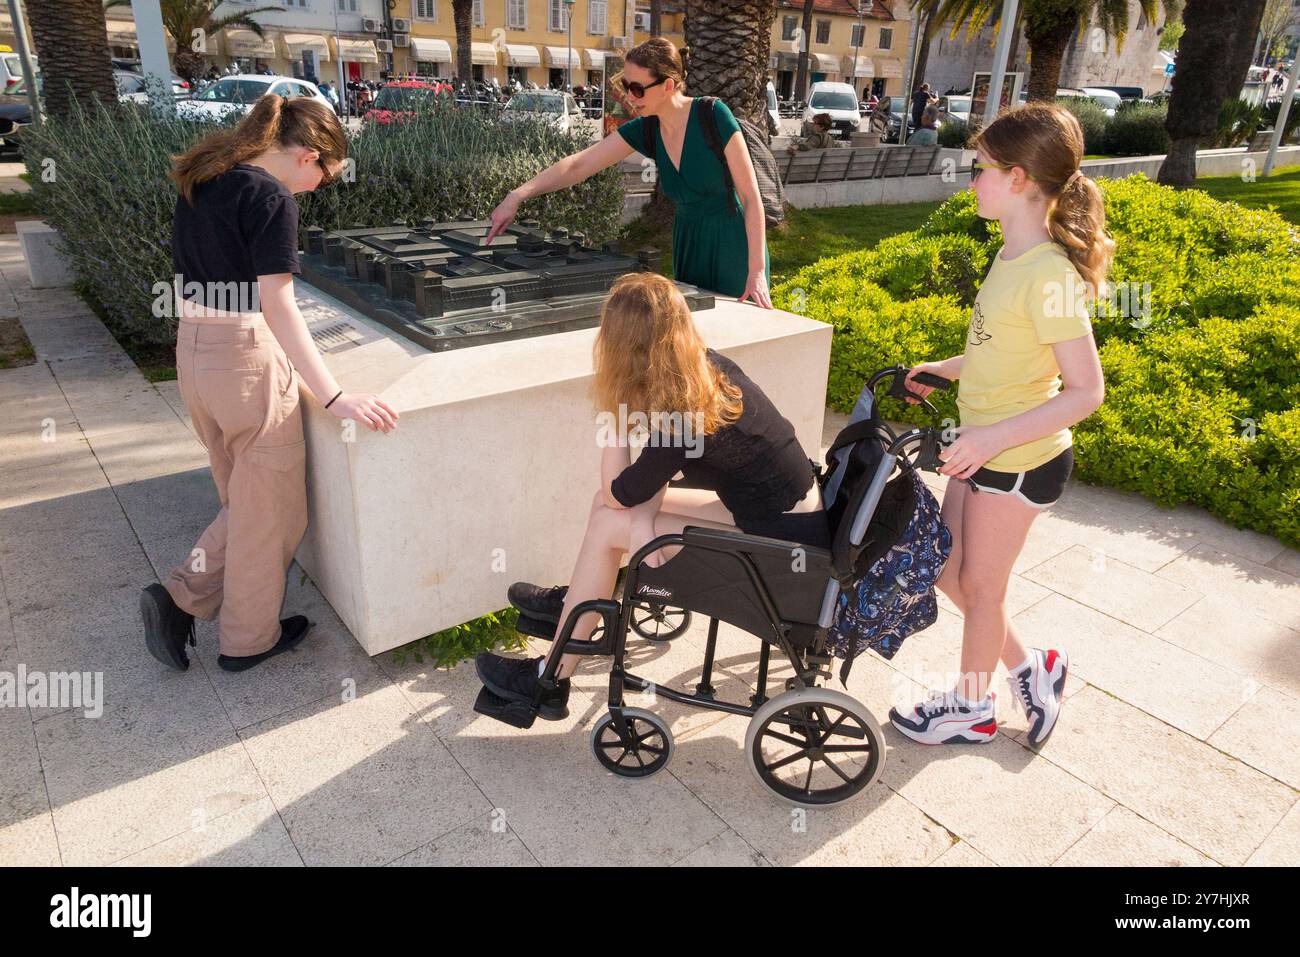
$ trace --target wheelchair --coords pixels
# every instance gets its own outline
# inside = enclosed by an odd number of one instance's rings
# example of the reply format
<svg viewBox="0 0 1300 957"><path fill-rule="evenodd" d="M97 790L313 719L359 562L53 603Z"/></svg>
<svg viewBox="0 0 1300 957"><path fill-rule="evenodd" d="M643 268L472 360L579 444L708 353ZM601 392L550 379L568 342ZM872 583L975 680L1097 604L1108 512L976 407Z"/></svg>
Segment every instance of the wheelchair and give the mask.
<svg viewBox="0 0 1300 957"><path fill-rule="evenodd" d="M831 675L833 656L826 645L841 593L862 577L858 571L889 550L901 532L897 522L873 521L894 470L938 469L943 436L934 424L895 434L875 409L875 389L882 380L891 379L890 394L897 398L916 397L903 383L910 369L900 365L875 372L863 389L856 416L831 448L845 451L836 464L862 452L870 465L848 481L840 468L817 469L817 477L833 527L830 550L729 530L689 526L680 533L658 536L630 557L620 598L580 602L558 629L541 681L542 692L555 688L555 675L562 653L611 657L607 712L591 730L589 743L597 762L616 775L638 779L661 771L672 758L674 743L668 723L651 711L625 704L626 691L647 692L684 704L749 717L744 746L746 762L758 783L777 797L796 805L830 806L848 800L875 782L884 766L885 746L880 726L869 710L849 694L817 684ZM627 670L628 631L665 641L685 631L694 612L709 618L701 681L690 691L660 686ZM719 700L712 685L719 624L725 621L760 640L756 688L747 703ZM502 700L484 688L475 709L518 727L531 727L537 705ZM769 667L773 647L789 661L794 673L780 689L769 689ZM593 612L601 619L587 641L571 638L576 622ZM674 556L658 566L646 564L648 555L677 546ZM920 373L916 381L938 388L949 388L951 381ZM939 412L926 400L919 400L935 420Z"/></svg>

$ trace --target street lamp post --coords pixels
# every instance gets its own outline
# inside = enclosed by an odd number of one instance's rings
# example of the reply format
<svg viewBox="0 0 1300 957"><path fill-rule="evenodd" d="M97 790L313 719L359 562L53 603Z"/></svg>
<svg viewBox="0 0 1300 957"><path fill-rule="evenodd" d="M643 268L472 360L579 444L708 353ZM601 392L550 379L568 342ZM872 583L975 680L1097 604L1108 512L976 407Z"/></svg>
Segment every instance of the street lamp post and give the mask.
<svg viewBox="0 0 1300 957"><path fill-rule="evenodd" d="M566 13L568 32L568 47L566 55L566 66L567 90L571 95L573 90L572 77L573 66L572 25L572 10L577 0L563 0L566 9Z"/></svg>
<svg viewBox="0 0 1300 957"><path fill-rule="evenodd" d="M857 6L857 42L854 48L853 76L852 80L855 88L858 81L858 76L859 56L863 38L863 28L862 21L864 4L863 0L858 0Z"/></svg>

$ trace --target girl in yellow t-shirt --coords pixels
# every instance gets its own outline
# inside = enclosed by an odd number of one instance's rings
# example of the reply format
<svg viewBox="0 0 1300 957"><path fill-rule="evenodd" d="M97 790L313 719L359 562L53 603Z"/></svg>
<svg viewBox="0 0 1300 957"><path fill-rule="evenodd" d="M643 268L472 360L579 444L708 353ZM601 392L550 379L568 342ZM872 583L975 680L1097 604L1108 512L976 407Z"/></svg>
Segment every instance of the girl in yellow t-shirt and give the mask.
<svg viewBox="0 0 1300 957"><path fill-rule="evenodd" d="M1105 229L1103 202L1098 187L1078 170L1085 142L1077 119L1059 106L1035 103L1004 113L978 135L971 179L981 217L1000 221L1004 241L976 298L963 355L917 365L908 375L908 387L922 397L933 391L913 380L921 371L959 380L957 438L942 454L941 472L949 476L941 513L953 536L953 550L937 583L965 615L961 667L955 689L937 692L908 710L891 709L891 721L902 734L923 743L986 742L995 737L997 726L991 680L999 658L1008 669L1013 700L1029 717L1029 743L1040 746L1050 734L1059 715L1068 660L1063 650L1026 648L1007 614L1005 599L1010 573L1036 516L1060 497L1073 464L1070 427L1090 415L1104 400L1103 379L1087 305L1103 290L1115 244Z"/></svg>

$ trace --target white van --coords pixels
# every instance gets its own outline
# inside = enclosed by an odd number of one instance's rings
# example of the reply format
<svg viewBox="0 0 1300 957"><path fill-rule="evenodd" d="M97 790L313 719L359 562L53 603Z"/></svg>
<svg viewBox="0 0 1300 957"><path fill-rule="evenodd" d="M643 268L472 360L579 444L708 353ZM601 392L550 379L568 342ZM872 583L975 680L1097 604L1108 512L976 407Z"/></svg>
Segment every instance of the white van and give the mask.
<svg viewBox="0 0 1300 957"><path fill-rule="evenodd" d="M20 56L7 45L0 44L0 79L3 83L0 93L10 94L14 92L16 87L21 86L24 81ZM32 55L33 72L39 73L39 65L37 57Z"/></svg>
<svg viewBox="0 0 1300 957"><path fill-rule="evenodd" d="M856 92L849 83L822 81L811 84L807 104L802 115L802 135L806 137L812 133L812 117L823 112L829 114L832 120L832 132L846 138L850 134L859 130L861 120Z"/></svg>

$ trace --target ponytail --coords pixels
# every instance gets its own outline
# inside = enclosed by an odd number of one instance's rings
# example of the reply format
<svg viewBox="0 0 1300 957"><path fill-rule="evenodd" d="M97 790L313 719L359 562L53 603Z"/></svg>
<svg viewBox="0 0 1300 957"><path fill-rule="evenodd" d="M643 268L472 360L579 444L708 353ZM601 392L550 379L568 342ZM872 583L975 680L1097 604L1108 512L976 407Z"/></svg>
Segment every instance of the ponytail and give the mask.
<svg viewBox="0 0 1300 957"><path fill-rule="evenodd" d="M277 94L265 94L258 99L234 129L217 131L206 136L184 153L171 156L172 168L169 175L187 201L192 204L194 186L228 172L234 165L245 162L279 146L296 145L319 151L323 161L336 161L347 157L347 137L335 114L321 104L306 97L287 99Z"/></svg>
<svg viewBox="0 0 1300 957"><path fill-rule="evenodd" d="M1076 170L1057 194L1049 212L1048 227L1052 239L1063 247L1072 263L1086 284L1091 296L1102 297L1107 296L1106 279L1116 244L1106 229L1103 198L1099 188L1092 179Z"/></svg>

